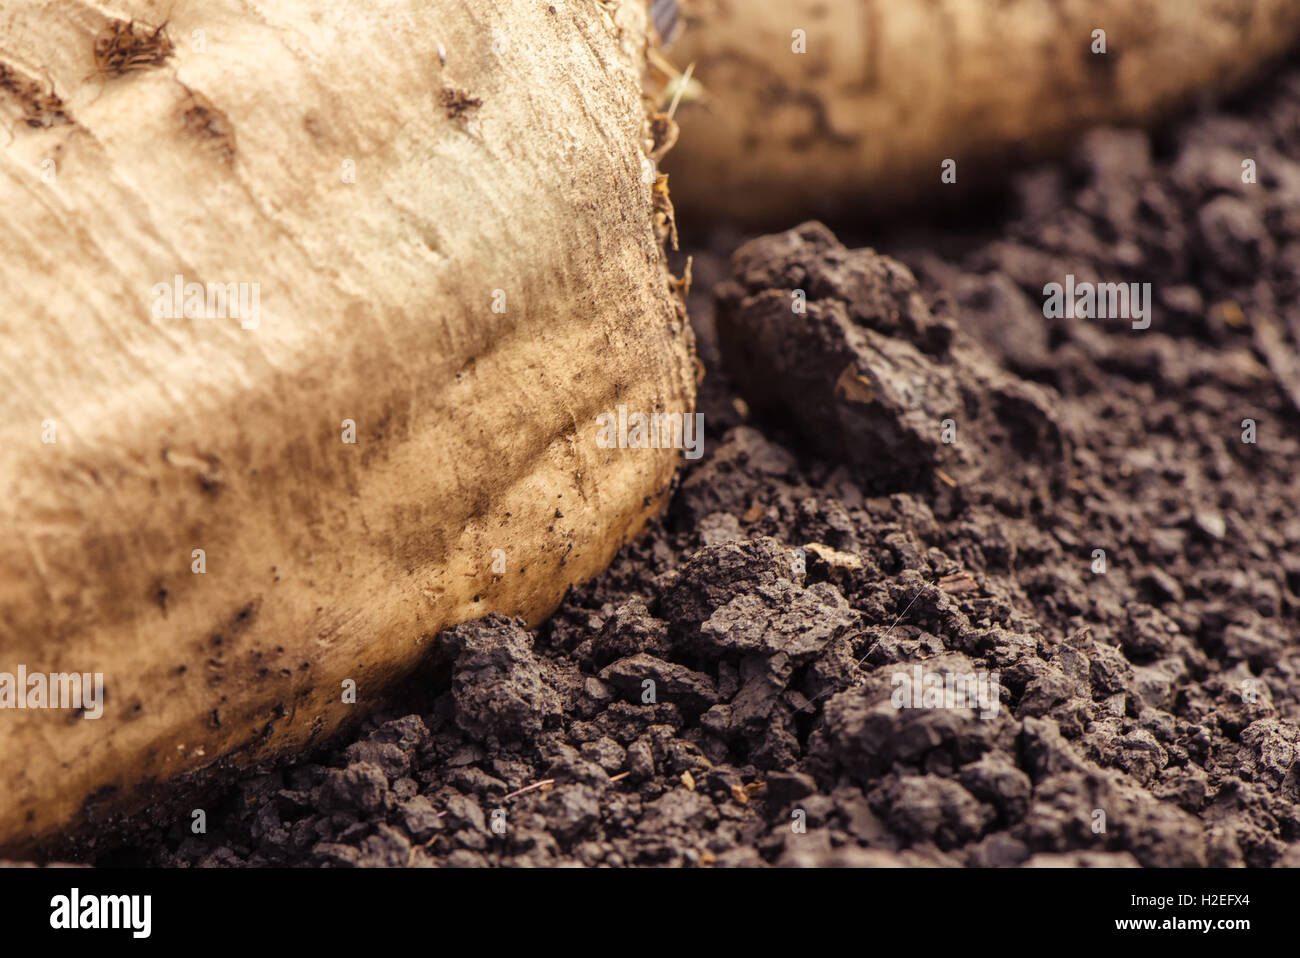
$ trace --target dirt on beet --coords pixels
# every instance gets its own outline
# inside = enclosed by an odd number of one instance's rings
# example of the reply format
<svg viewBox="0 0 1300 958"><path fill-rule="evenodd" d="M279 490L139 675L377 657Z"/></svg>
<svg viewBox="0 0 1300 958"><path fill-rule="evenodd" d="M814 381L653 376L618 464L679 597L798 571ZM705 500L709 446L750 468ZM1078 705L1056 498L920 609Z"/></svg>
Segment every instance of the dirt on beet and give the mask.
<svg viewBox="0 0 1300 958"><path fill-rule="evenodd" d="M1123 865L1300 866L1300 162L1300 69L1275 79L1264 96L1189 120L1165 135L1109 129L1087 135L1069 161L1016 176L1013 215L959 239L934 228L895 236L886 255L847 247L817 222L739 246L696 250L693 312L709 371L702 397L707 454L685 466L668 514L535 633L496 615L444 632L407 709L374 717L332 751L248 778L207 796L205 835L182 815L86 853L97 864L406 866ZM1136 330L1129 319L1043 318L1043 288L1072 275L1081 282L1152 283L1151 327ZM992 698L922 700L931 675L981 677ZM1257 183L1243 182L1243 158L1256 161Z"/></svg>

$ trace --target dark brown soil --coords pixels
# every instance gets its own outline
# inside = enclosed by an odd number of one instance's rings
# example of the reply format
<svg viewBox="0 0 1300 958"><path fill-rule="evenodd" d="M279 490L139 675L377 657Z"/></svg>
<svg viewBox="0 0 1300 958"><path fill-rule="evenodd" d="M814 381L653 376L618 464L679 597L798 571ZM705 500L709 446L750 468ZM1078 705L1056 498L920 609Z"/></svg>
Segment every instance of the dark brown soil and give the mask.
<svg viewBox="0 0 1300 958"><path fill-rule="evenodd" d="M207 835L190 835L188 818L97 860L172 865L584 865L948 864L1300 865L1300 163L1300 71L1275 81L1268 97L1194 120L1155 142L1143 132L1099 131L1086 137L1070 163L1017 177L1012 215L964 239L932 230L889 247L902 262L843 246L818 223L744 245L729 270L716 252L698 251L697 290L718 284L717 310L698 293L693 309L710 372L704 395L707 455L687 465L667 516L535 634L497 616L446 632L411 713L378 717L321 760L276 769L212 797ZM1151 282L1156 303L1149 330L1118 320L1043 318L1043 287L1070 274L1087 281ZM998 674L997 709L893 706L917 667L935 674ZM1242 159L1258 162L1258 184L1242 183ZM793 290L804 290L807 312L791 312ZM1256 442L1242 442L1245 419L1255 420Z"/></svg>

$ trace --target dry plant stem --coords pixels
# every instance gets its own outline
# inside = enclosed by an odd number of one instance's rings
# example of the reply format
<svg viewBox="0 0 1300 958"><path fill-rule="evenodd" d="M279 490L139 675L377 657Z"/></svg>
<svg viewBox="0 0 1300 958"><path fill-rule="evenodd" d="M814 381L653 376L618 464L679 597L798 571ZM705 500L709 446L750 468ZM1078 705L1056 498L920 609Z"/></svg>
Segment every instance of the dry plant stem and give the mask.
<svg viewBox="0 0 1300 958"><path fill-rule="evenodd" d="M508 801L525 794L540 790L544 790L554 785L555 779L545 779L514 791L504 796L503 801Z"/></svg>

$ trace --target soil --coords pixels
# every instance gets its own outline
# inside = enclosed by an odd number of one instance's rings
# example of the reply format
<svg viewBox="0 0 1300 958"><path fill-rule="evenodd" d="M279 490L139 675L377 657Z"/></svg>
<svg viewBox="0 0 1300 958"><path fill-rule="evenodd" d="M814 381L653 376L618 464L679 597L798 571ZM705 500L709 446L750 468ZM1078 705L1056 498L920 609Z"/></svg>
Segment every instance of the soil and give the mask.
<svg viewBox="0 0 1300 958"><path fill-rule="evenodd" d="M885 237L890 257L843 245L820 223L749 241L727 263L728 237L696 251L693 313L709 373L701 400L707 431L706 456L686 463L668 513L536 632L496 615L445 632L408 708L372 718L331 752L253 776L211 797L205 835L190 834L188 817L89 855L97 864L406 866L1121 865L1300 866L1300 162L1300 69L1291 69L1260 95L1190 119L1166 134L1104 129L1087 135L1068 161L1015 176L1003 215L960 233L934 227ZM1152 283L1151 328L1135 329L1129 319L1043 318L1043 287L1070 274L1083 281ZM895 696L931 674L994 677L995 702L923 701L924 708L896 708ZM1256 160L1258 183L1242 183L1242 159Z"/></svg>

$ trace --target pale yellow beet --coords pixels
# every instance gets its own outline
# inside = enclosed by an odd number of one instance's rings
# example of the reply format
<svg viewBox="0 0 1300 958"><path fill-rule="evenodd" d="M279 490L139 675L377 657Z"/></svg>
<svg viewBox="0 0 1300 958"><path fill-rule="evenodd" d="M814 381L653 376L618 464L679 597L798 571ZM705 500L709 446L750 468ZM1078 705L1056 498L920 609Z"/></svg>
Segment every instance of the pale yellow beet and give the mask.
<svg viewBox="0 0 1300 958"><path fill-rule="evenodd" d="M841 218L859 211L919 199L943 204L941 163L955 160L958 188L978 190L1005 180L1004 162L1046 154L1092 123L1148 123L1189 98L1234 87L1295 42L1300 33L1300 5L1292 0L734 0L682 0L683 28L670 57L681 69L691 64L706 96L678 105L681 138L666 166L671 171L675 201L697 221L713 216L756 226L789 226L812 217Z"/></svg>
<svg viewBox="0 0 1300 958"><path fill-rule="evenodd" d="M665 264L650 126L641 92L647 21L642 2L375 0L363 6L305 0L118 2L113 9L136 24L117 26L90 1L0 2L0 26L0 212L0 671L103 673L107 700L97 721L61 709L0 711L0 848L12 849L152 803L171 781L222 760L248 764L321 741L419 663L440 628L496 610L538 622L573 583L595 574L660 505L681 453L670 449L601 449L595 417L614 408L685 413L693 409L695 378L689 330ZM257 286L257 317L169 318L157 289L179 275L187 282ZM357 705L344 702L345 680L355 680ZM114 29L138 57L112 46Z"/></svg>

